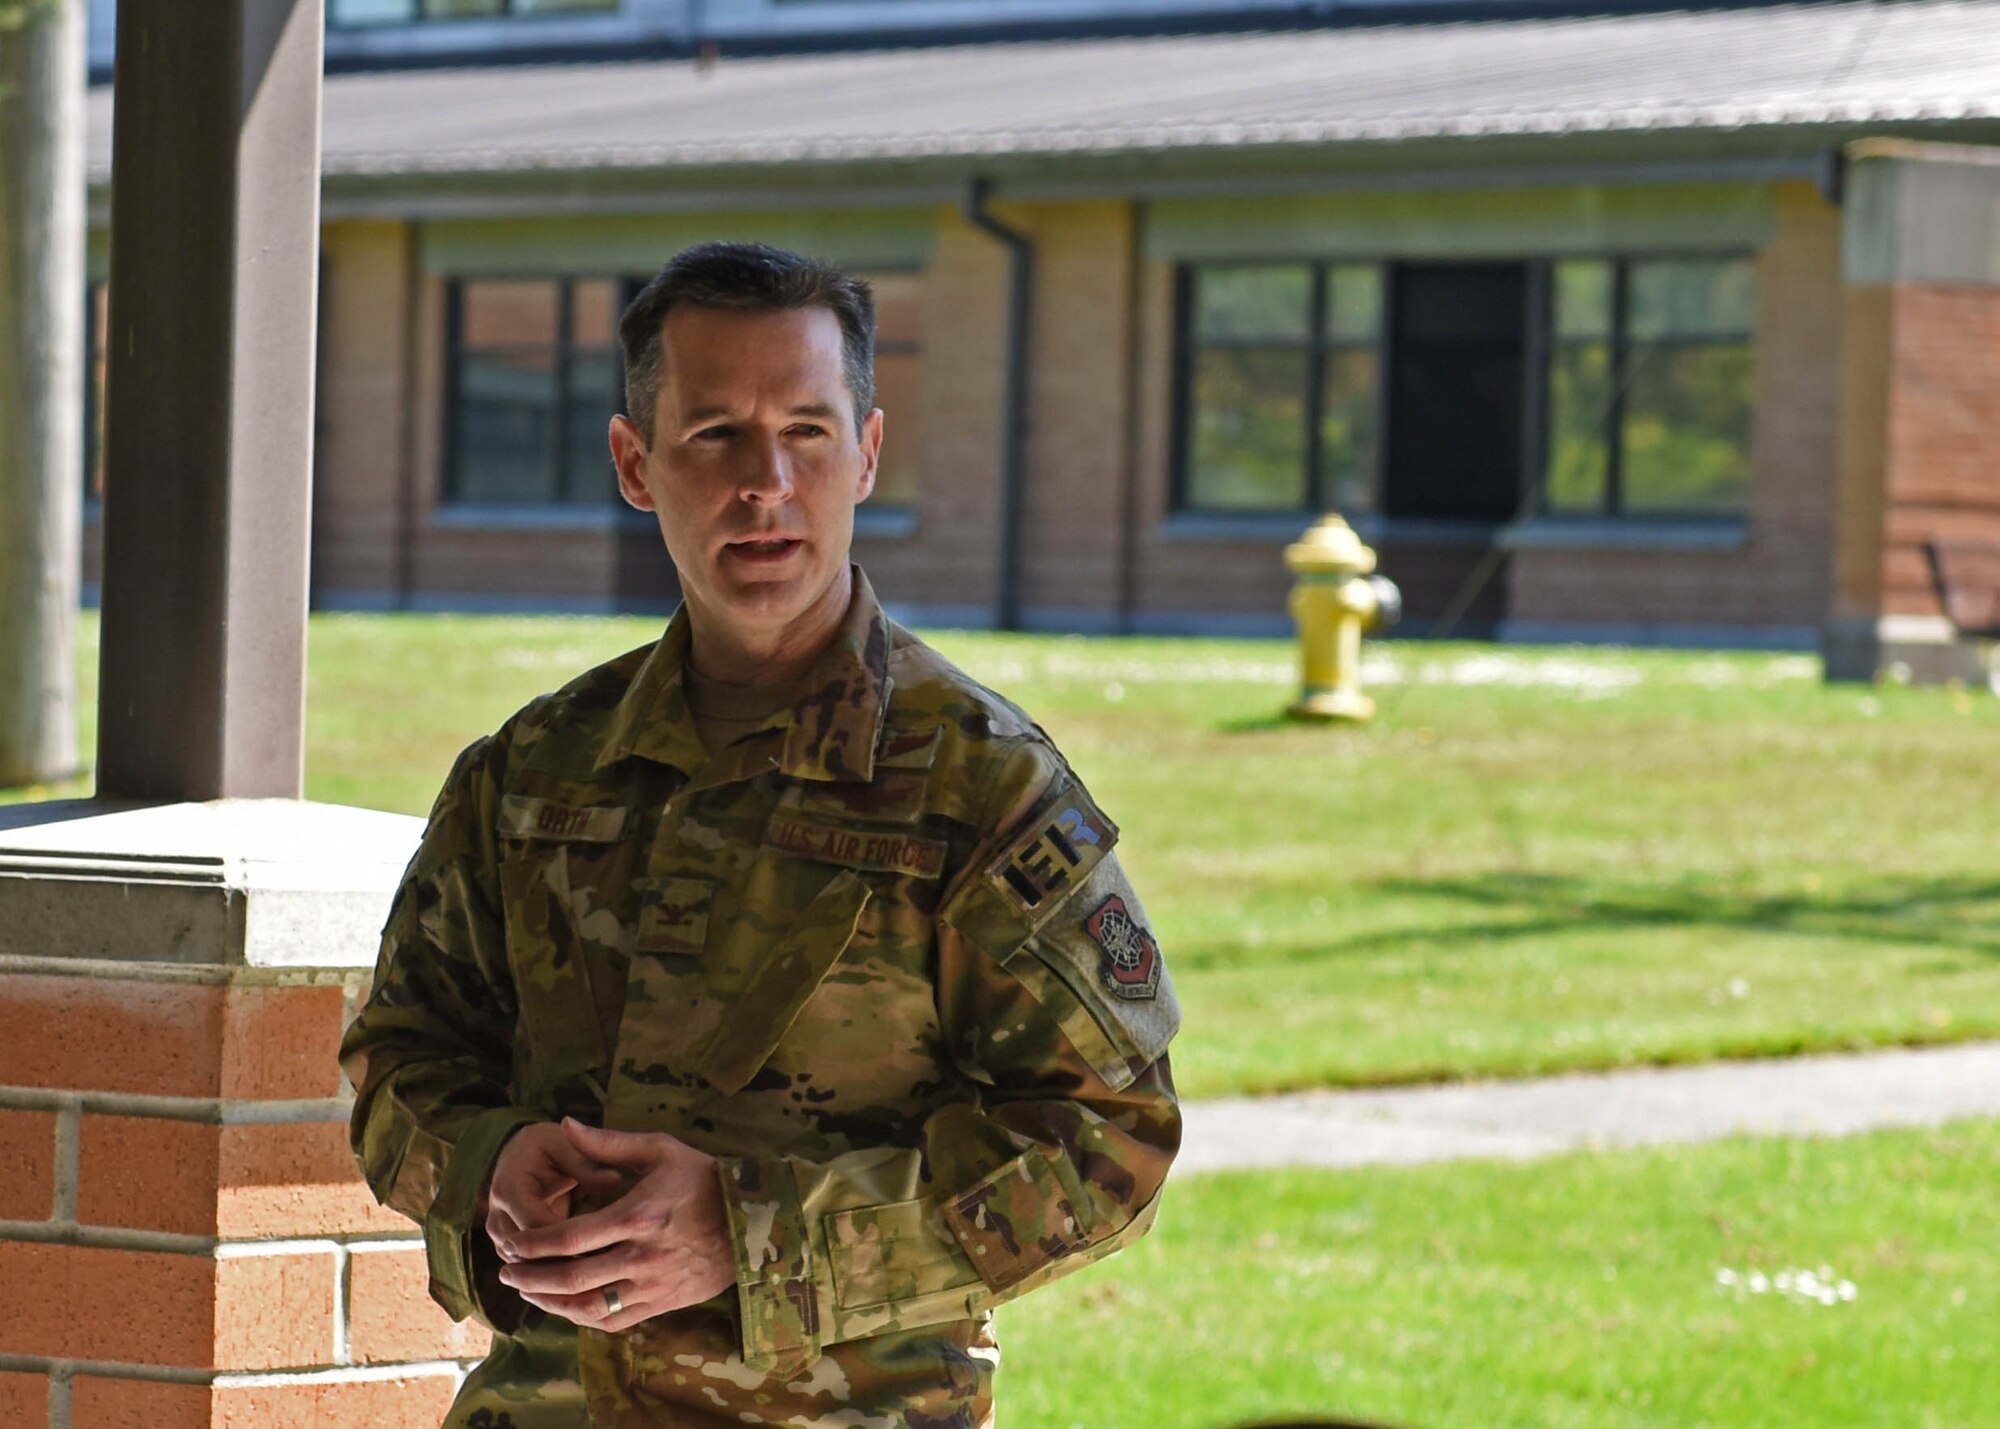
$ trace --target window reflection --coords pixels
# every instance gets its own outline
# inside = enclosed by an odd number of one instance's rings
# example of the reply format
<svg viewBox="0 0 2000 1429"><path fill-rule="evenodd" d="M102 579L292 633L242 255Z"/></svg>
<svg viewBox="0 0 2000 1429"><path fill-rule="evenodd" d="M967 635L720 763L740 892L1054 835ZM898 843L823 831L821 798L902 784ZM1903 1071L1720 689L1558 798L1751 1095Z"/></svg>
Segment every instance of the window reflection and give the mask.
<svg viewBox="0 0 2000 1429"><path fill-rule="evenodd" d="M620 282L612 279L462 280L454 284L452 350L452 457L447 499L464 504L610 504L616 492L608 447L609 419L622 408L622 365L614 336Z"/></svg>
<svg viewBox="0 0 2000 1429"><path fill-rule="evenodd" d="M1748 508L1756 295L1754 262L1747 258L1664 258L1559 262L1552 267L1547 508L1558 513L1614 515L1737 514Z"/></svg>
<svg viewBox="0 0 2000 1429"><path fill-rule="evenodd" d="M1625 509L1637 512L1695 512L1744 509L1748 502L1755 307L1754 266L1748 258L1722 262L1635 261L1630 266L1631 376L1623 414Z"/></svg>
<svg viewBox="0 0 2000 1429"><path fill-rule="evenodd" d="M1196 355L1192 384L1191 493L1197 506L1220 510L1300 509L1306 500L1304 399L1308 359L1303 349L1221 348Z"/></svg>
<svg viewBox="0 0 2000 1429"><path fill-rule="evenodd" d="M1379 464L1380 358L1384 294L1383 268L1374 263L1305 264L1210 264L1186 270L1187 358L1182 412L1183 460L1181 505L1193 509L1225 512L1302 511L1330 506L1349 511L1373 509Z"/></svg>
<svg viewBox="0 0 2000 1429"><path fill-rule="evenodd" d="M1551 266L1552 332L1548 378L1548 451L1546 490L1549 510L1595 514L1608 500L1609 458L1608 426L1611 396L1614 265L1607 260L1562 261Z"/></svg>

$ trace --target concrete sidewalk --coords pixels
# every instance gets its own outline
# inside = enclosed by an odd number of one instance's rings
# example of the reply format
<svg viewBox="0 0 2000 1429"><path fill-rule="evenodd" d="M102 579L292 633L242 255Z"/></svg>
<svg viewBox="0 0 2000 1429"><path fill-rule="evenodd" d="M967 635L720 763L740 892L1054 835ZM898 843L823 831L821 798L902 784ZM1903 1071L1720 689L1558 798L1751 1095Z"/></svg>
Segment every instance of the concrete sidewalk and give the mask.
<svg viewBox="0 0 2000 1429"><path fill-rule="evenodd" d="M1643 1069L1530 1080L1218 1100L1186 1103L1186 1139L1176 1171L1291 1165L1346 1167L1476 1158L1528 1159L1580 1149L1701 1141L1737 1135L1838 1135L1879 1127L1930 1125L1967 1116L2000 1116L2000 1041L1949 1047Z"/></svg>

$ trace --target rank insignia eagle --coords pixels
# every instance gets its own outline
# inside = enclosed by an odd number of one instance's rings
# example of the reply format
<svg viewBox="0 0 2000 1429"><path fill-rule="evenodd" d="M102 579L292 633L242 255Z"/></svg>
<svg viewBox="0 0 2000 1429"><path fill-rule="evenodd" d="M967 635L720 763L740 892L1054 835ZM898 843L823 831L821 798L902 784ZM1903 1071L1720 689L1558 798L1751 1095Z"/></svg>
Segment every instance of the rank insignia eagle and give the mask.
<svg viewBox="0 0 2000 1429"><path fill-rule="evenodd" d="M1121 896L1111 895L1101 902L1085 922L1085 930L1102 953L1100 971L1104 984L1114 995L1127 1000L1149 1000L1155 996L1160 974L1158 945L1150 932L1131 915Z"/></svg>

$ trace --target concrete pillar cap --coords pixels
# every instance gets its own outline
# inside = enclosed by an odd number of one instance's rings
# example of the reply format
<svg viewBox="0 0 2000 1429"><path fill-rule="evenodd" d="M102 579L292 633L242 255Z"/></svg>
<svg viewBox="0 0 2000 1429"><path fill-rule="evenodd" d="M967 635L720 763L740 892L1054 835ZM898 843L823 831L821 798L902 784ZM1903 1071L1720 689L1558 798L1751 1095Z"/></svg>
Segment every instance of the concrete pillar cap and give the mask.
<svg viewBox="0 0 2000 1429"><path fill-rule="evenodd" d="M0 807L0 953L22 956L283 967L358 967L372 965L389 901L422 834L422 819L361 808L285 799L235 799L158 805L79 800Z"/></svg>

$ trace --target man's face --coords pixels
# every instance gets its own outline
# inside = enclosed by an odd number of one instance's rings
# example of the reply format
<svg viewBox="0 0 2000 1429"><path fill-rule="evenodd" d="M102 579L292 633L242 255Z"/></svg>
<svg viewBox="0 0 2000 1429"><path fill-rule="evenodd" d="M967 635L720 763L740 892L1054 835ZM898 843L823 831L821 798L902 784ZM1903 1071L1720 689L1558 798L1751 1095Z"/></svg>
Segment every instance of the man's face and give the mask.
<svg viewBox="0 0 2000 1429"><path fill-rule="evenodd" d="M872 410L858 433L842 366L841 328L833 311L820 307L774 312L744 312L683 305L670 309L663 326L663 370L650 445L622 416L613 421L612 442L622 495L637 509L654 511L688 600L699 615L748 632L783 629L826 599L846 571L855 506L872 491L882 432L882 412Z"/></svg>

